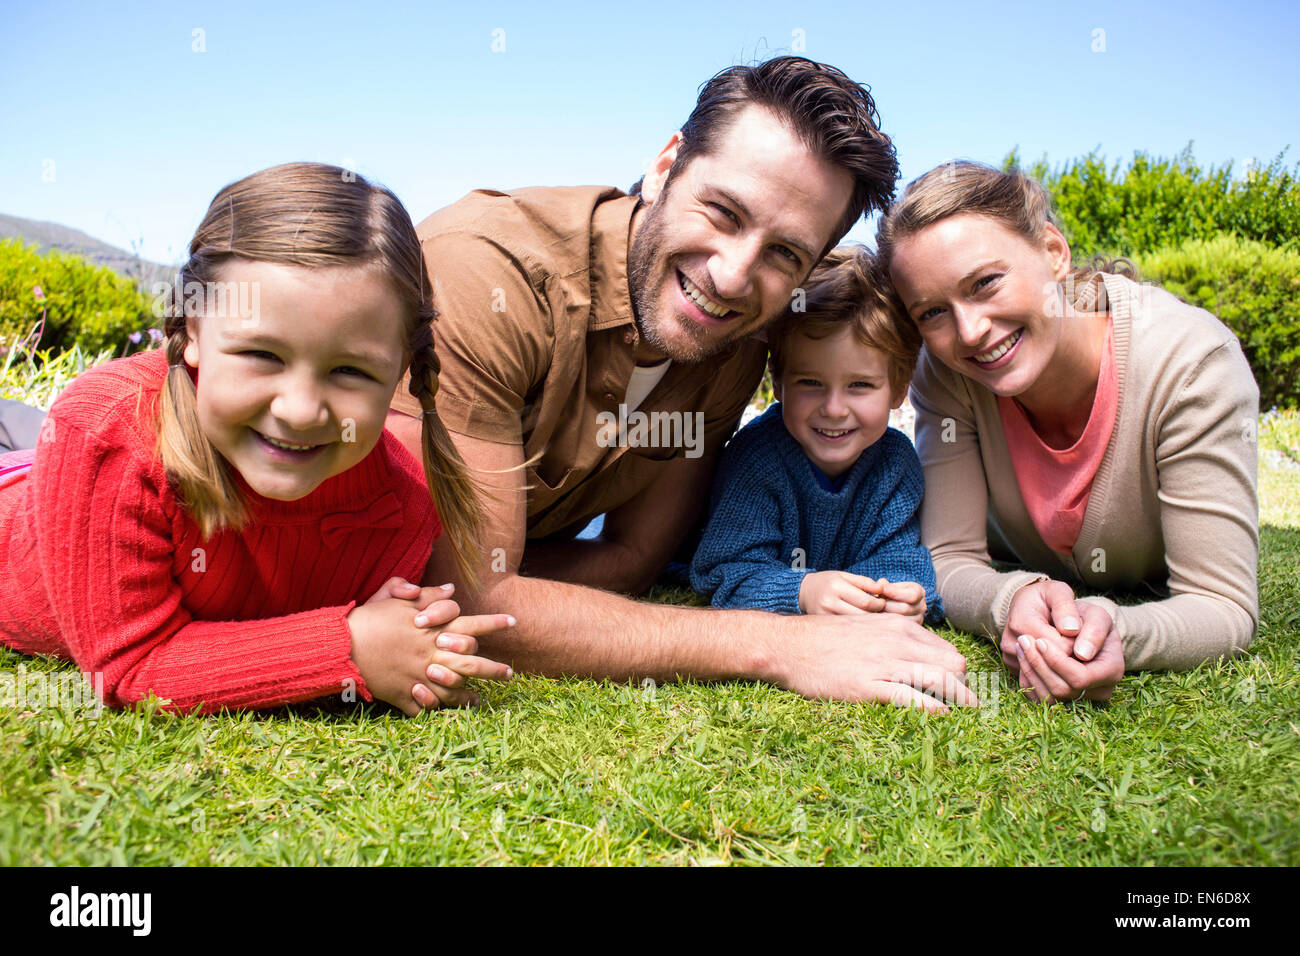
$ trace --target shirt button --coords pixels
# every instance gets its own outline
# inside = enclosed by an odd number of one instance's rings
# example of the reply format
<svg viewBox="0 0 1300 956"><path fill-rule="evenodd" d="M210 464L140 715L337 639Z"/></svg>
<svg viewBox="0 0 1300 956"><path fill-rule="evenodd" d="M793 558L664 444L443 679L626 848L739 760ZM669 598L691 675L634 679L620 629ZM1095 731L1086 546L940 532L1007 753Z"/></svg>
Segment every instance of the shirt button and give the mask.
<svg viewBox="0 0 1300 956"><path fill-rule="evenodd" d="M625 332L624 339L626 344L631 344L636 340L636 335L635 331L629 329Z"/></svg>
<svg viewBox="0 0 1300 956"><path fill-rule="evenodd" d="M611 392L606 392L603 397L605 401L609 402L613 402L616 396Z"/></svg>

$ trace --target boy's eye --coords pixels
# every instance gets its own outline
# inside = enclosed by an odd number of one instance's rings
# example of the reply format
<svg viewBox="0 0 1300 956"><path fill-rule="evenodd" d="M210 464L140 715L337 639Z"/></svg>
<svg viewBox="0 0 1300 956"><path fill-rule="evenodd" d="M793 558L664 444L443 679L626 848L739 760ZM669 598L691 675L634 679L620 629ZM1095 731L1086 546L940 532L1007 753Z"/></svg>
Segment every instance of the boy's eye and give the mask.
<svg viewBox="0 0 1300 956"><path fill-rule="evenodd" d="M809 378L802 378L797 380L796 384L802 386L815 387L819 387L821 383L817 380Z"/></svg>
<svg viewBox="0 0 1300 956"><path fill-rule="evenodd" d="M872 389L876 388L875 383L868 381L855 381L850 386L854 388L861 388Z"/></svg>

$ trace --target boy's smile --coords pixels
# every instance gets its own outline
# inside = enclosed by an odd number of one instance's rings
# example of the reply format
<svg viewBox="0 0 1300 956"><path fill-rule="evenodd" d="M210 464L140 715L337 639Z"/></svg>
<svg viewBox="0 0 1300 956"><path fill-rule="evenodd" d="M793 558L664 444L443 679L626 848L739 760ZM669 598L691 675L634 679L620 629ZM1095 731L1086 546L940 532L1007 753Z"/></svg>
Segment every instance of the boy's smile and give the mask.
<svg viewBox="0 0 1300 956"><path fill-rule="evenodd" d="M835 479L850 469L863 452L882 437L888 425L890 410L902 404L902 393L894 400L888 380L889 361L882 351L862 345L849 327L819 340L796 333L786 343L785 367L777 387L785 426L812 462L829 478Z"/></svg>

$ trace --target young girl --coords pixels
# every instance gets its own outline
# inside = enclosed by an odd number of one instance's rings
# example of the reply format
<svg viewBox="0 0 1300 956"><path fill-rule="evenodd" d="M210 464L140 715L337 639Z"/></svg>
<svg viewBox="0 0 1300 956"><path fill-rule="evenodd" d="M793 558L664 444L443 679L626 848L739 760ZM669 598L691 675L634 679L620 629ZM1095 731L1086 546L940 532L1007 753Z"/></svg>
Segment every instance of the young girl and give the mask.
<svg viewBox="0 0 1300 956"><path fill-rule="evenodd" d="M445 528L464 572L475 566L481 515L473 484L434 410L438 368L429 322L434 316L418 240L408 214L392 193L340 168L292 163L256 173L218 192L191 243L167 314L165 348L108 363L84 374L53 404L34 451L0 457L0 640L18 651L71 657L84 672L102 674L105 703L122 706L154 694L178 712L270 707L327 695L384 700L411 715L426 707L474 702L463 677L507 678L509 667L478 657L475 637L515 624L503 614L460 618L447 589L416 588L436 535ZM423 403L423 469L384 428L387 408L408 365L411 390Z"/></svg>
<svg viewBox="0 0 1300 956"><path fill-rule="evenodd" d="M1019 173L961 161L933 170L913 183L879 226L878 245L899 296L926 343L911 390L926 486L922 539L932 551L945 611L954 625L991 635L1030 696L1043 700L1108 697L1126 669L1180 669L1248 647L1257 626L1256 385L1235 335L1211 314L1109 270L1072 270L1069 245L1051 217L1049 198L1041 185ZM1147 601L1121 606L1105 595L1074 599L1078 585L1102 592L1145 591ZM1026 569L1001 573L990 566L990 556L1014 560Z"/></svg>

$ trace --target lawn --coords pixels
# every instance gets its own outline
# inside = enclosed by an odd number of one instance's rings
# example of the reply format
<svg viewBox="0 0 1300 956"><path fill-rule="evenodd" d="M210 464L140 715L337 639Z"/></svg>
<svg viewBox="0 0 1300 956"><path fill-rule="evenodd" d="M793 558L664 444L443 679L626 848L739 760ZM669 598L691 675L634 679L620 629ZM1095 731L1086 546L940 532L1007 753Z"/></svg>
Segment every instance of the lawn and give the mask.
<svg viewBox="0 0 1300 956"><path fill-rule="evenodd" d="M381 706L307 706L260 714L180 718L143 709L130 712L0 706L0 864L714 864L737 863L922 864L1300 864L1300 727L1300 413L1271 413L1261 418L1261 626L1248 656L1182 673L1129 675L1108 706L1037 707L1017 695L990 643L950 630L941 632L962 650L985 707L938 716L863 704L809 702L762 684L642 685L520 677L504 688L486 687L481 710L428 713L412 720ZM70 666L0 650L0 673L71 672ZM657 591L652 600L683 600L682 592Z"/></svg>

